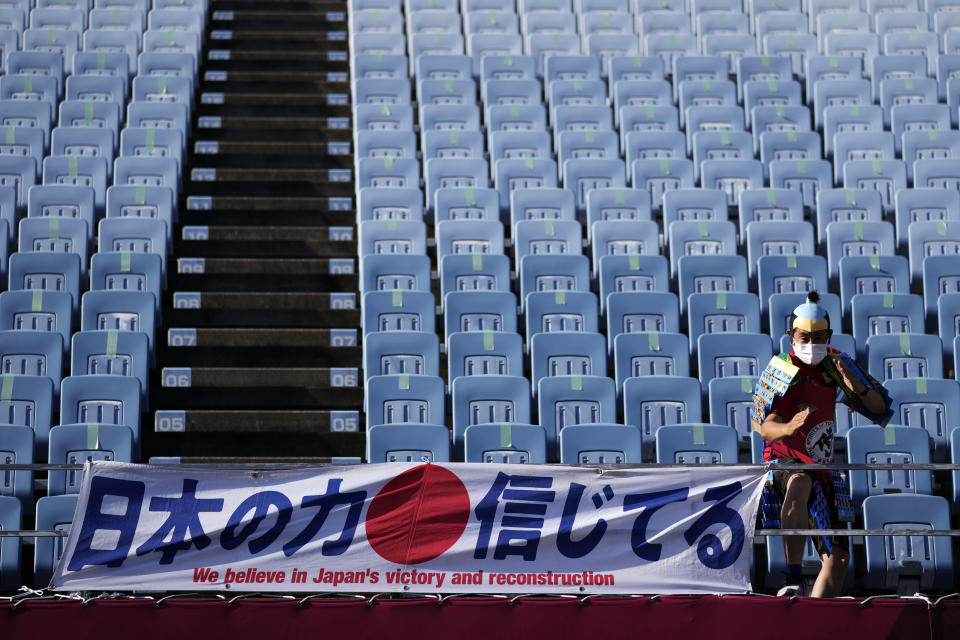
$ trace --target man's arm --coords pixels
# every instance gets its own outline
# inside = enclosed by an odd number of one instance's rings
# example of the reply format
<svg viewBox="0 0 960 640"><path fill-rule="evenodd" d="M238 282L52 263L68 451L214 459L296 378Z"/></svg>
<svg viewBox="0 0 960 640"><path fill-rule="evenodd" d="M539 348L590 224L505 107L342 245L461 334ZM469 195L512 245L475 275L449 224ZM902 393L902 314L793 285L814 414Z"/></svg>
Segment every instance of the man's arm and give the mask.
<svg viewBox="0 0 960 640"><path fill-rule="evenodd" d="M760 428L760 434L766 441L771 442L783 439L792 435L801 428L811 412L811 408L805 408L794 415L790 421L784 421L777 413L772 413L765 419Z"/></svg>
<svg viewBox="0 0 960 640"><path fill-rule="evenodd" d="M867 388L849 369L842 361L837 360L837 369L843 378L845 383L852 392L860 397L860 399L867 410L875 414L883 414L888 408L883 396L875 390Z"/></svg>

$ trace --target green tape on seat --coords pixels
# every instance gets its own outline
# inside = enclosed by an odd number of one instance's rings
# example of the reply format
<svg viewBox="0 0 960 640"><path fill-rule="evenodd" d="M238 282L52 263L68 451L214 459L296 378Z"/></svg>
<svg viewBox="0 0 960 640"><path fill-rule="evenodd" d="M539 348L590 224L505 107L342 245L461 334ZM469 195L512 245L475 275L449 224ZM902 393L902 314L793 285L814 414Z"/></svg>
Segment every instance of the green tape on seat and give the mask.
<svg viewBox="0 0 960 640"><path fill-rule="evenodd" d="M640 267L639 260L639 255L632 253L628 255L629 270L634 271L638 271Z"/></svg>
<svg viewBox="0 0 960 640"><path fill-rule="evenodd" d="M157 84L159 93L163 94L167 94L167 76L164 74L160 74L162 75L157 76Z"/></svg>
<svg viewBox="0 0 960 640"><path fill-rule="evenodd" d="M136 186L135 191L135 199L137 204L141 205L145 204L145 185L141 184Z"/></svg>
<svg viewBox="0 0 960 640"><path fill-rule="evenodd" d="M32 93L33 89L33 75L34 74L30 73L25 74L24 88L26 93Z"/></svg>
<svg viewBox="0 0 960 640"><path fill-rule="evenodd" d="M795 38L793 34L792 34L787 33L785 37L786 44L791 47L795 45Z"/></svg>
<svg viewBox="0 0 960 640"><path fill-rule="evenodd" d="M864 239L864 220L856 220L854 223L854 236L856 240L861 241Z"/></svg>
<svg viewBox="0 0 960 640"><path fill-rule="evenodd" d="M456 129L452 129L450 132L450 144L459 144L460 130Z"/></svg>
<svg viewBox="0 0 960 640"><path fill-rule="evenodd" d="M915 30L913 30L909 32L909 40L914 41L918 40L918 32Z"/></svg>
<svg viewBox="0 0 960 640"><path fill-rule="evenodd" d="M111 359L117 357L117 347L119 331L117 330L108 330L107 337L106 356Z"/></svg>
<svg viewBox="0 0 960 640"><path fill-rule="evenodd" d="M374 11L373 15L376 22L381 22L382 20L382 10L378 8L373 10Z"/></svg>
<svg viewBox="0 0 960 640"><path fill-rule="evenodd" d="M877 254L871 254L869 257L869 263L871 268L876 271L880 271L880 256Z"/></svg>
<svg viewBox="0 0 960 640"><path fill-rule="evenodd" d="M894 308L894 293L883 293L883 304L884 308L890 309Z"/></svg>
<svg viewBox="0 0 960 640"><path fill-rule="evenodd" d="M611 15L609 11L603 13L602 18L602 22L603 26L607 27L610 26L611 22Z"/></svg>
<svg viewBox="0 0 960 640"><path fill-rule="evenodd" d="M888 425L884 429L884 446L891 446L896 445L896 427Z"/></svg>
<svg viewBox="0 0 960 640"><path fill-rule="evenodd" d="M444 91L447 92L452 92L453 90L453 78L452 78L447 77L444 81Z"/></svg>
<svg viewBox="0 0 960 640"><path fill-rule="evenodd" d="M518 104L512 104L511 107L511 116L514 117L518 117L520 114L520 105Z"/></svg>
<svg viewBox="0 0 960 640"><path fill-rule="evenodd" d="M504 448L512 448L512 428L511 423L501 421L499 430L500 434L500 446Z"/></svg>
<svg viewBox="0 0 960 640"><path fill-rule="evenodd" d="M410 378L409 374L399 374L398 377L398 390L409 390L410 386Z"/></svg>
<svg viewBox="0 0 960 640"><path fill-rule="evenodd" d="M788 142L796 142L798 138L797 133L795 130L790 130L787 132L787 136Z"/></svg>
<svg viewBox="0 0 960 640"><path fill-rule="evenodd" d="M940 236L947 236L947 222L942 219L937 221L937 234Z"/></svg>
<svg viewBox="0 0 960 640"><path fill-rule="evenodd" d="M761 57L761 66L765 68L770 66L770 59L768 55L764 55L762 56Z"/></svg>
<svg viewBox="0 0 960 640"><path fill-rule="evenodd" d="M382 116L390 116L391 112L388 104L384 103L381 103L380 108L380 112Z"/></svg>
<svg viewBox="0 0 960 640"><path fill-rule="evenodd" d="M585 133L585 141L588 143L594 143L595 139L595 131L591 129L592 130L587 130Z"/></svg>
<svg viewBox="0 0 960 640"><path fill-rule="evenodd" d="M6 127L5 140L6 144L11 145L15 144L16 135L15 132L15 127L11 125Z"/></svg>
<svg viewBox="0 0 960 640"><path fill-rule="evenodd" d="M645 114L647 118L653 118L655 114L655 109L654 105L649 104L645 106Z"/></svg>
<svg viewBox="0 0 960 640"><path fill-rule="evenodd" d="M555 290L555 304L560 305L566 305L566 290Z"/></svg>
<svg viewBox="0 0 960 640"><path fill-rule="evenodd" d="M797 269L798 267L797 255L793 253L789 253L785 255L786 261L786 267L789 269Z"/></svg>
<svg viewBox="0 0 960 640"><path fill-rule="evenodd" d="M582 391L582 375L571 375L571 390L576 391Z"/></svg>
<svg viewBox="0 0 960 640"><path fill-rule="evenodd" d="M114 7L112 10L112 20L114 24L119 24L121 20L120 11L118 7Z"/></svg>
<svg viewBox="0 0 960 640"><path fill-rule="evenodd" d="M920 378L916 378L916 384L915 386L917 394L923 395L927 394L927 378L923 377L918 377Z"/></svg>
<svg viewBox="0 0 960 640"><path fill-rule="evenodd" d="M837 55L833 55L829 56L829 64L831 68L838 68L839 66L839 60Z"/></svg>
<svg viewBox="0 0 960 640"><path fill-rule="evenodd" d="M92 126L92 122L94 113L94 104L93 100L87 99L84 102L84 120L85 126Z"/></svg>
<svg viewBox="0 0 960 640"><path fill-rule="evenodd" d="M840 21L843 22L847 22L848 18L848 14L846 10L841 10L839 14L840 16Z"/></svg>
<svg viewBox="0 0 960 640"><path fill-rule="evenodd" d="M634 56L633 57L633 66L636 67L641 67L642 65L642 59L640 56L636 55Z"/></svg>
<svg viewBox="0 0 960 640"><path fill-rule="evenodd" d="M741 388L741 393L746 393L744 394L752 393L753 389L752 378L749 376L740 376Z"/></svg>
<svg viewBox="0 0 960 640"><path fill-rule="evenodd" d="M472 267L474 271L481 271L483 268L483 261L482 254L478 253L474 253L472 256Z"/></svg>
<svg viewBox="0 0 960 640"><path fill-rule="evenodd" d="M551 38L551 42L555 45L559 43L559 34L553 33Z"/></svg>
<svg viewBox="0 0 960 640"><path fill-rule="evenodd" d="M582 78L579 78L579 77L574 79L574 87L575 91L579 92L583 91L583 83Z"/></svg>
<svg viewBox="0 0 960 640"><path fill-rule="evenodd" d="M665 158L660 158L659 166L661 175L670 175L671 171L670 170L670 166L669 159Z"/></svg>
<svg viewBox="0 0 960 640"><path fill-rule="evenodd" d="M398 227L397 224L398 226L397 220L393 219L387 220L388 230L392 231L396 231Z"/></svg>
<svg viewBox="0 0 960 640"><path fill-rule="evenodd" d="M704 89L707 91L712 91L713 89L713 82L712 78L706 78L704 81Z"/></svg>
<svg viewBox="0 0 960 640"><path fill-rule="evenodd" d="M776 80L777 79L768 79L767 85L768 89L768 91L774 92L778 92L778 84Z"/></svg>
<svg viewBox="0 0 960 640"><path fill-rule="evenodd" d="M852 205L856 205L856 195L854 190L850 188L846 188L844 191L845 193L845 197L847 204Z"/></svg>
<svg viewBox="0 0 960 640"><path fill-rule="evenodd" d="M807 161L805 158L797 159L797 169L800 174L807 174Z"/></svg>
<svg viewBox="0 0 960 640"><path fill-rule="evenodd" d="M851 105L851 115L855 117L859 117L860 113L860 105L858 104L855 104Z"/></svg>
<svg viewBox="0 0 960 640"><path fill-rule="evenodd" d="M131 255L132 255L130 251L122 251L120 256L121 264L121 272L128 273L131 269Z"/></svg>
<svg viewBox="0 0 960 640"><path fill-rule="evenodd" d="M105 66L105 51L97 51L97 60L96 64L98 70L103 70Z"/></svg>
<svg viewBox="0 0 960 640"><path fill-rule="evenodd" d="M56 41L56 29L50 27L47 31L47 36L48 42L53 43L57 42Z"/></svg>
<svg viewBox="0 0 960 640"><path fill-rule="evenodd" d="M48 232L51 240L59 240L59 234L60 218L56 216L50 216L48 224Z"/></svg>
<svg viewBox="0 0 960 640"><path fill-rule="evenodd" d="M625 200L625 192L624 188L619 187L615 189L615 204L624 204Z"/></svg>
<svg viewBox="0 0 960 640"><path fill-rule="evenodd" d="M929 129L928 132L928 139L931 141L936 141L938 138L938 131L935 129ZM960 12L957 13L960 14Z"/></svg>
<svg viewBox="0 0 960 640"><path fill-rule="evenodd" d="M71 178L76 178L78 174L78 160L77 156L71 155L68 158L68 173Z"/></svg>
<svg viewBox="0 0 960 640"><path fill-rule="evenodd" d="M671 32L668 36L668 42L670 46L676 46L677 42L677 39L676 34L672 33Z"/></svg>
<svg viewBox="0 0 960 640"><path fill-rule="evenodd" d="M775 105L775 112L777 116L777 117L782 118L784 117L785 111L784 107L781 105Z"/></svg>
<svg viewBox="0 0 960 640"><path fill-rule="evenodd" d="M491 10L488 14L488 20L491 25L495 25L497 22L497 17L495 12Z"/></svg>
<svg viewBox="0 0 960 640"><path fill-rule="evenodd" d="M467 187L465 197L467 204L472 205L476 205L475 187Z"/></svg>
<svg viewBox="0 0 960 640"><path fill-rule="evenodd" d="M913 90L913 78L914 77L910 76L906 78L905 79L905 89L909 90Z"/></svg>
<svg viewBox="0 0 960 640"><path fill-rule="evenodd" d="M494 340L494 335L492 331L483 331L483 351L493 351L495 347Z"/></svg>
<svg viewBox="0 0 960 640"><path fill-rule="evenodd" d="M876 174L881 174L881 162L879 158L873 158L871 161L871 165L872 171Z"/></svg>
<svg viewBox="0 0 960 640"><path fill-rule="evenodd" d="M146 136L146 151L148 155L153 155L156 137L156 128L151 126L152 127L147 127Z"/></svg>
<svg viewBox="0 0 960 640"><path fill-rule="evenodd" d="M525 158L524 161L524 165L526 169L533 169L534 167L534 162L533 158Z"/></svg>
<svg viewBox="0 0 960 640"><path fill-rule="evenodd" d="M38 312L42 311L43 307L43 289L32 289L31 306L31 312Z"/></svg>
<svg viewBox="0 0 960 640"><path fill-rule="evenodd" d="M911 345L910 334L906 333L900 333L899 336L899 344L900 350L902 355L906 356L910 356L912 354L911 349Z"/></svg>
<svg viewBox="0 0 960 640"><path fill-rule="evenodd" d="M380 52L374 53L375 57L375 62L379 63L382 62L383 54Z"/></svg>
<svg viewBox="0 0 960 640"><path fill-rule="evenodd" d="M705 443L704 425L701 422L696 424L692 425L693 435L693 445L704 445Z"/></svg>
<svg viewBox="0 0 960 640"><path fill-rule="evenodd" d="M727 16L726 12L719 12L718 17L718 22L721 24L725 24L727 21Z"/></svg>
<svg viewBox="0 0 960 640"><path fill-rule="evenodd" d="M512 66L513 64L513 59L512 54L506 54L504 57L504 64L507 66Z"/></svg>
<svg viewBox="0 0 960 640"><path fill-rule="evenodd" d="M698 233L700 237L708 237L709 233L708 225L708 221L702 219L697 221L698 223Z"/></svg>
<svg viewBox="0 0 960 640"><path fill-rule="evenodd" d="M724 130L720 132L721 134L721 143L724 145L729 145L731 144L729 131L725 130Z"/></svg>
<svg viewBox="0 0 960 640"><path fill-rule="evenodd" d="M175 37L176 33L174 29L168 29L167 34L167 45L170 46L174 44L175 42Z"/></svg>
<svg viewBox="0 0 960 640"><path fill-rule="evenodd" d="M716 297L716 302L715 302L717 310L727 310L727 291L718 291Z"/></svg>
<svg viewBox="0 0 960 640"><path fill-rule="evenodd" d="M2 386L0 386L0 401L5 402L10 402L12 399L14 383L14 375L10 374L3 374L2 379Z"/></svg>
<svg viewBox="0 0 960 640"><path fill-rule="evenodd" d="M397 308L403 306L403 291L399 289L392 290L392 307Z"/></svg>
<svg viewBox="0 0 960 640"><path fill-rule="evenodd" d="M661 348L660 343L659 332L655 331L650 331L652 332L648 332L648 346L651 351L659 352Z"/></svg>
<svg viewBox="0 0 960 640"><path fill-rule="evenodd" d="M394 167L394 158L391 156L384 156L384 170L389 171L393 171Z"/></svg>
<svg viewBox="0 0 960 640"><path fill-rule="evenodd" d="M766 191L768 205L772 206L776 206L777 202L777 196L775 188L768 188Z"/></svg>
<svg viewBox="0 0 960 640"><path fill-rule="evenodd" d="M86 427L87 450L100 450L99 437L99 423L87 423Z"/></svg>

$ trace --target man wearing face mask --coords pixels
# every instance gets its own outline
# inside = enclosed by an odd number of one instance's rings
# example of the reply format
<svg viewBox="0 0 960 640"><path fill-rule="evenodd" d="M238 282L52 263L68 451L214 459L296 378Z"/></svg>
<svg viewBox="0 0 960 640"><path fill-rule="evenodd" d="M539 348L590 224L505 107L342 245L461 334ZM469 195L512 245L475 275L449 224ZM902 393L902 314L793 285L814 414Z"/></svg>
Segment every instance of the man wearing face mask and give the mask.
<svg viewBox="0 0 960 640"><path fill-rule="evenodd" d="M832 333L829 316L818 303L819 295L811 291L806 302L795 309L790 320L791 351L774 357L758 383L755 399L754 427L765 441L763 460L768 462L817 464L832 462L836 403L838 399L875 422L885 425L891 414L889 398L881 385L858 366L849 356L828 347ZM836 472L774 470L770 488L775 494L771 501L779 510L780 527L791 529L818 528L839 528L837 497L844 501L843 489L835 491L835 484L844 482ZM816 597L834 597L840 594L849 561L848 538L815 536L813 541L822 560L822 567L809 595ZM801 536L783 536L788 575L777 595L804 595L801 567L805 538Z"/></svg>

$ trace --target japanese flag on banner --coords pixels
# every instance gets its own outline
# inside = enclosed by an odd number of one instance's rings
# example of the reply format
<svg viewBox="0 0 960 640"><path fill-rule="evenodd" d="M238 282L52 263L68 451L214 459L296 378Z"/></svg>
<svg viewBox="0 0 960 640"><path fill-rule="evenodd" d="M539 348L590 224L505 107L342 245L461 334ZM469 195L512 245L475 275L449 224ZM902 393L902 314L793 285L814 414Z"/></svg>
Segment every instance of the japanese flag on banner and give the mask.
<svg viewBox="0 0 960 640"><path fill-rule="evenodd" d="M756 512L765 473L761 467L715 466L656 468L599 468L535 465L458 464L378 464L257 470L87 462L73 524L50 586L57 590L222 590L227 591L473 593L721 593L750 591L749 571Z"/></svg>

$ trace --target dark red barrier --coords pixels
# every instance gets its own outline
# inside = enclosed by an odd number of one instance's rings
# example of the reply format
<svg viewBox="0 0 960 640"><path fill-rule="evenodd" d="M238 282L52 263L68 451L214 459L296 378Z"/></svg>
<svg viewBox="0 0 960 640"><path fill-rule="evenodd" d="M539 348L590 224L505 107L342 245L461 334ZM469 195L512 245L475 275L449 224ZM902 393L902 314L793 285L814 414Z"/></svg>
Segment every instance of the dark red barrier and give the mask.
<svg viewBox="0 0 960 640"><path fill-rule="evenodd" d="M960 599L946 600L934 608L920 600L873 600L863 604L855 600L782 599L753 596L669 596L657 598L595 598L581 603L574 599L524 598L509 606L505 600L470 598L452 599L441 605L434 599L379 600L371 607L363 600L312 600L299 607L296 600L246 599L228 606L224 600L200 599L172 599L159 604L145 600L111 601L30 601L19 604L0 603L0 637L13 639L128 640L164 640L261 638L267 640L303 640L307 638L370 640L440 637L456 640L538 640L542 638L573 638L613 640L620 638L694 638L714 640L761 638L782 640L836 637L847 640L891 638L956 639L960 623Z"/></svg>

